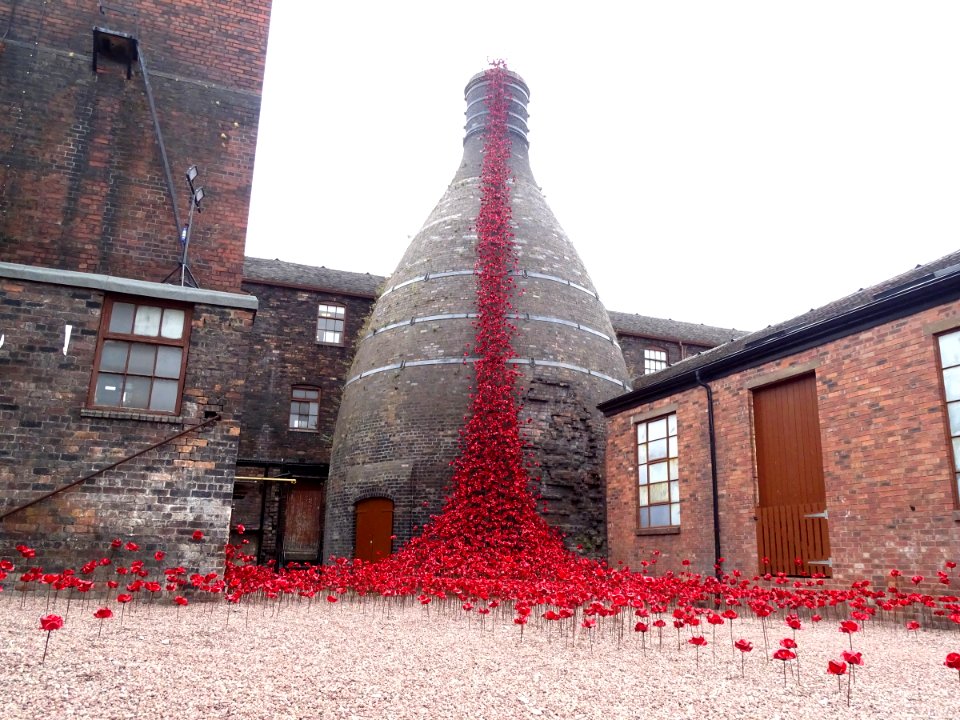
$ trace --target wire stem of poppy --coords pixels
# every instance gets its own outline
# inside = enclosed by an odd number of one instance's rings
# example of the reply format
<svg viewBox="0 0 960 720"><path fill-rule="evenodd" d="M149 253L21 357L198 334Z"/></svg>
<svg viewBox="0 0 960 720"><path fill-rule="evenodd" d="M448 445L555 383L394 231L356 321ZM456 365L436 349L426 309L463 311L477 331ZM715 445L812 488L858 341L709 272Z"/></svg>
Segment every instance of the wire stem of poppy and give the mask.
<svg viewBox="0 0 960 720"><path fill-rule="evenodd" d="M847 701L847 705L849 708L850 703L851 691L852 677L852 673L848 675L848 680Z"/></svg>
<svg viewBox="0 0 960 720"><path fill-rule="evenodd" d="M51 631L48 630L47 632L41 664L44 664L50 637Z"/></svg>
<svg viewBox="0 0 960 720"><path fill-rule="evenodd" d="M97 639L98 638L99 639L101 635L103 623L103 618L100 618L99 622Z"/></svg>

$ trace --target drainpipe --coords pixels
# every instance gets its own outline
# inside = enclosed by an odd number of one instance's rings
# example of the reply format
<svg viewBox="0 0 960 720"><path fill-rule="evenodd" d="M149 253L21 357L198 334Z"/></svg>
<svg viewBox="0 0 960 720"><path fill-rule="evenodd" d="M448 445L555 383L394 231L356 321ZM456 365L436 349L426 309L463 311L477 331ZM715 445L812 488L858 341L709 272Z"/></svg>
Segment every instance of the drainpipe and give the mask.
<svg viewBox="0 0 960 720"><path fill-rule="evenodd" d="M701 379L699 368L695 373L696 382L706 390L708 406L708 426L710 453L713 511L715 566L715 574L719 578L722 573L718 563L721 556L721 540L717 466L713 392L711 387Z"/></svg>

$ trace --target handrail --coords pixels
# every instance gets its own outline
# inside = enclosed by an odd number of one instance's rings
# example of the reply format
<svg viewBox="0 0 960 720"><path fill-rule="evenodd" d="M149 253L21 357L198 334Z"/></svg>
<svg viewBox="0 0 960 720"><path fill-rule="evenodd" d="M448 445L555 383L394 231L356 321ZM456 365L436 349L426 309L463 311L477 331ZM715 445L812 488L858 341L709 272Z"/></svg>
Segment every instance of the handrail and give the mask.
<svg viewBox="0 0 960 720"><path fill-rule="evenodd" d="M206 419L202 423L187 428L150 446L106 466L66 485L48 492L26 503L0 514L0 522L11 516L45 500L102 474L120 465L136 458L163 445L173 441L186 434L197 431L222 419L222 415L218 414L213 417Z"/></svg>

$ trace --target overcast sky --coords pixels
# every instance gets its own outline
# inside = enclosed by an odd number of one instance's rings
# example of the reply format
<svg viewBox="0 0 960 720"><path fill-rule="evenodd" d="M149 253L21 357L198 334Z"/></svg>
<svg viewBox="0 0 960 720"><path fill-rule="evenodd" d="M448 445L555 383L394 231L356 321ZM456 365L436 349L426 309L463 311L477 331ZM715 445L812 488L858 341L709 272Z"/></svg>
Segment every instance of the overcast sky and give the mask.
<svg viewBox="0 0 960 720"><path fill-rule="evenodd" d="M960 2L602 2L584 3L496 2L313 2L274 0L246 254L388 276L451 180L461 158L465 83L492 59L503 58L530 86L530 164L551 208L577 248L607 309L753 330L788 318L960 248Z"/></svg>

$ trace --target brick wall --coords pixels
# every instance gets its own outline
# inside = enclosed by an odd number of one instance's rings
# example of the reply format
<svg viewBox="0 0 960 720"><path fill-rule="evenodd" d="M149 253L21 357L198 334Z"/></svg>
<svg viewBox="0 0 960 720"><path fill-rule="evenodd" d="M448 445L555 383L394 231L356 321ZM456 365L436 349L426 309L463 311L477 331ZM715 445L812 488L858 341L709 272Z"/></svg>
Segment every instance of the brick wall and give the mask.
<svg viewBox="0 0 960 720"><path fill-rule="evenodd" d="M692 356L710 348L706 346L685 344L681 347L680 343L671 340L658 338L650 338L621 332L617 332L617 340L620 345L627 368L633 382L644 375L644 349L651 349L666 351L668 365L674 365L683 358Z"/></svg>
<svg viewBox="0 0 960 720"><path fill-rule="evenodd" d="M268 0L114 3L109 6L136 10L136 14L96 13L96 2L20 0L13 15L0 16L0 23L12 22L0 50L0 260L158 281L177 268L180 249L172 205L175 200L186 223L188 207L185 169L196 163L206 194L203 213L195 218L191 241L191 267L201 287L239 291L259 109L269 10ZM122 66L103 59L95 75L91 70L92 25L137 35L147 66L173 179L175 198L171 201L142 74L138 67L129 81Z"/></svg>
<svg viewBox="0 0 960 720"><path fill-rule="evenodd" d="M839 584L865 578L884 588L891 568L932 577L946 560L960 556L960 514L954 509L952 460L945 430L945 412L933 332L960 325L960 303L951 303L711 382L715 399L722 551L730 567L759 572L754 511L756 485L749 384L774 382L790 372L815 371L834 579ZM661 567L676 569L683 558L690 558L699 572L712 572L713 554L709 456L705 391L698 388L609 417L607 454L608 528L612 560L636 565L654 549L662 549ZM677 404L682 511L679 535L637 535L632 416L672 404ZM944 589L928 581L920 590Z"/></svg>
<svg viewBox="0 0 960 720"><path fill-rule="evenodd" d="M6 510L80 478L219 413L223 420L162 446L0 523L0 547L11 548L20 541L38 548L38 563L48 567L73 565L101 554L114 536L137 542L148 553L162 548L178 563L207 570L222 567L222 548L227 539L246 360L243 341L252 324L252 311L208 305L194 306L183 401L180 418L85 410L104 296L100 290L0 279L0 330L5 336L0 353L0 374L4 379L0 395L0 507ZM67 354L63 354L65 324L74 326ZM197 528L206 534L206 542L194 543L190 537Z"/></svg>
<svg viewBox="0 0 960 720"><path fill-rule="evenodd" d="M250 342L252 362L247 375L240 453L241 458L289 462L328 463L333 435L342 392L353 358L357 341L373 303L372 299L244 281L243 289L259 298L260 305ZM316 432L289 429L291 389L295 385L308 385L320 388L320 413ZM316 342L317 312L320 303L342 305L345 309L344 345L340 346L321 344Z"/></svg>

